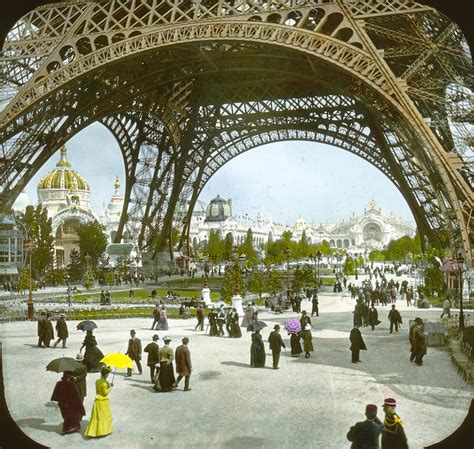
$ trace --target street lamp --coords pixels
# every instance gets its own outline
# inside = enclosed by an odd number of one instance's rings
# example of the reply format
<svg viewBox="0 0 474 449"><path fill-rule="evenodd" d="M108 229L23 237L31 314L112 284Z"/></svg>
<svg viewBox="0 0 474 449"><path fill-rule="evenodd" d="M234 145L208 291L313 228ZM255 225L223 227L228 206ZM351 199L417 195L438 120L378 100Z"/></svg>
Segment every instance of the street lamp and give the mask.
<svg viewBox="0 0 474 449"><path fill-rule="evenodd" d="M289 260L290 250L287 246L284 250L284 252L287 258L287 298L289 302L290 300L290 289L289 270Z"/></svg>
<svg viewBox="0 0 474 449"><path fill-rule="evenodd" d="M459 324L459 328L460 332L464 332L464 323L463 300L463 278L462 280L463 268L464 259L462 256L461 252L458 252L457 257L456 259L459 273L459 289L460 305Z"/></svg>
<svg viewBox="0 0 474 449"><path fill-rule="evenodd" d="M33 319L34 311L33 297L32 290L32 252L35 246L33 241L28 238L24 243L25 252L29 253L29 289L27 306L28 314L28 319Z"/></svg>
<svg viewBox="0 0 474 449"><path fill-rule="evenodd" d="M321 251L318 250L315 254L316 255L310 255L310 259L314 260L315 264L315 287L318 289L320 285L320 263L322 255Z"/></svg>

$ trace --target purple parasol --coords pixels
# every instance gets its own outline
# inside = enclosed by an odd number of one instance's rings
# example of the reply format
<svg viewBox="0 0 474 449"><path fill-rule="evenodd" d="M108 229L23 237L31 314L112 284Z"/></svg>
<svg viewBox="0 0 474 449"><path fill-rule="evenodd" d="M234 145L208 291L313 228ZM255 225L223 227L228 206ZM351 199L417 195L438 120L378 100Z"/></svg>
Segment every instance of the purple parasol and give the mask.
<svg viewBox="0 0 474 449"><path fill-rule="evenodd" d="M289 333L297 333L301 331L301 324L299 320L294 318L289 318L285 323L284 327L287 331Z"/></svg>

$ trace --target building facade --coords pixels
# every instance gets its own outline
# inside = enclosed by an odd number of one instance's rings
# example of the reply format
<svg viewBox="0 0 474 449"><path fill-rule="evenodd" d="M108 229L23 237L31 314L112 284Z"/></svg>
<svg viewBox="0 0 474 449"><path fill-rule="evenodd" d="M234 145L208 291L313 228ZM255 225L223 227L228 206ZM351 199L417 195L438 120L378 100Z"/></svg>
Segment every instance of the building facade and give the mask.
<svg viewBox="0 0 474 449"><path fill-rule="evenodd" d="M413 237L416 232L416 225L392 214L386 214L377 206L375 201L371 201L361 215L354 215L341 223L327 224L318 224L310 223L300 217L293 225L283 225L274 223L270 214L257 213L254 220L237 221L232 214L232 205L231 200L224 200L219 195L207 205L198 200L192 215L190 230L190 242L195 249L200 243L208 241L211 230L219 233L222 239L228 234L232 234L234 243L238 245L244 242L248 229L252 230L254 245L256 249L270 240L279 240L285 231L290 231L293 240L300 241L304 231L310 244L316 244L321 243L325 240L334 248L357 252L385 248L390 241L406 235Z"/></svg>

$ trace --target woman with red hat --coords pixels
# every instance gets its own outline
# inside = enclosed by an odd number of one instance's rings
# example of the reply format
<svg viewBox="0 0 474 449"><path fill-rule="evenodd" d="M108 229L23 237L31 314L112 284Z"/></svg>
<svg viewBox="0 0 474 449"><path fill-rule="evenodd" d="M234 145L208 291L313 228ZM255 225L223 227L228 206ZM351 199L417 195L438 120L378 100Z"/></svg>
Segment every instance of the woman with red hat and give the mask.
<svg viewBox="0 0 474 449"><path fill-rule="evenodd" d="M381 441L382 444L381 449L408 449L407 438L405 434L402 421L395 411L396 405L396 400L393 398L386 398L383 405L383 409L385 413L384 428Z"/></svg>

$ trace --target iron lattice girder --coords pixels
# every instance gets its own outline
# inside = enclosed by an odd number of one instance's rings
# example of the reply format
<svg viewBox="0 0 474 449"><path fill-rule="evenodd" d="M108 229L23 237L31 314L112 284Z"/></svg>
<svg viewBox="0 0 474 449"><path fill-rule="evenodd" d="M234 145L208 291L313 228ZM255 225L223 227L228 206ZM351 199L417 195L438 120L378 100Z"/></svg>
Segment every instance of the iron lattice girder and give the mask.
<svg viewBox="0 0 474 449"><path fill-rule="evenodd" d="M449 116L466 117L465 101L440 100L443 76L448 73L451 82L464 88L472 86L472 66L466 62L462 39L456 30L441 41L439 37L446 28L446 20L433 10L410 2L397 1L389 2L325 2L309 1L296 5L289 0L273 2L212 1L204 3L184 2L172 5L159 1L143 3L113 1L97 3L85 1L69 5L53 5L36 10L20 21L8 37L1 62L12 82L21 86L2 114L5 126L12 125L11 134L18 144L10 142L4 147L4 157L12 167L23 164L14 178L29 177L52 145L48 140L55 135L57 125L63 132L88 121L72 118L64 127L59 118L52 120L38 115L36 121L44 121L25 133L35 132L34 136L20 136L17 132L23 116L33 110L39 102L52 97L60 85L73 88L86 72L111 69L112 65L133 55L145 55L151 49L168 47L178 43L219 41L231 47L237 41L266 43L313 56L343 70L355 79L354 88L365 86L360 92L361 97L371 104L370 89L379 97L376 108L384 102L404 122L405 132L421 144L419 150L423 168L427 166L423 153L427 153L440 177L432 182L446 188L449 198L444 199L457 214L465 249L471 253L465 224L472 216L473 205L472 190L463 177L468 172L469 148L462 144L469 136L469 127L464 121L450 140ZM370 31L370 23L393 29L395 22L397 31L407 35L421 37L424 52L431 54L418 60L419 71L404 81L396 78L421 55L383 59L383 51L389 38ZM193 90L190 73L187 86L176 92L175 103L168 109L183 131L187 116L193 109L186 99ZM53 39L57 44L48 54L44 54L46 39ZM202 145L211 129L203 131L192 147ZM30 57L35 45L43 51L34 62ZM433 118L436 124L430 131L424 118ZM97 104L94 112L98 118L106 113ZM16 182L10 175L7 191ZM27 153L23 152L27 143L34 143ZM459 89L458 93L467 98L468 92ZM15 93L14 84L5 87ZM177 104L184 104L186 108L172 108ZM34 73L26 69L28 65L36 69ZM381 114L389 114L382 104ZM195 155L193 164L199 161L199 154Z"/></svg>

